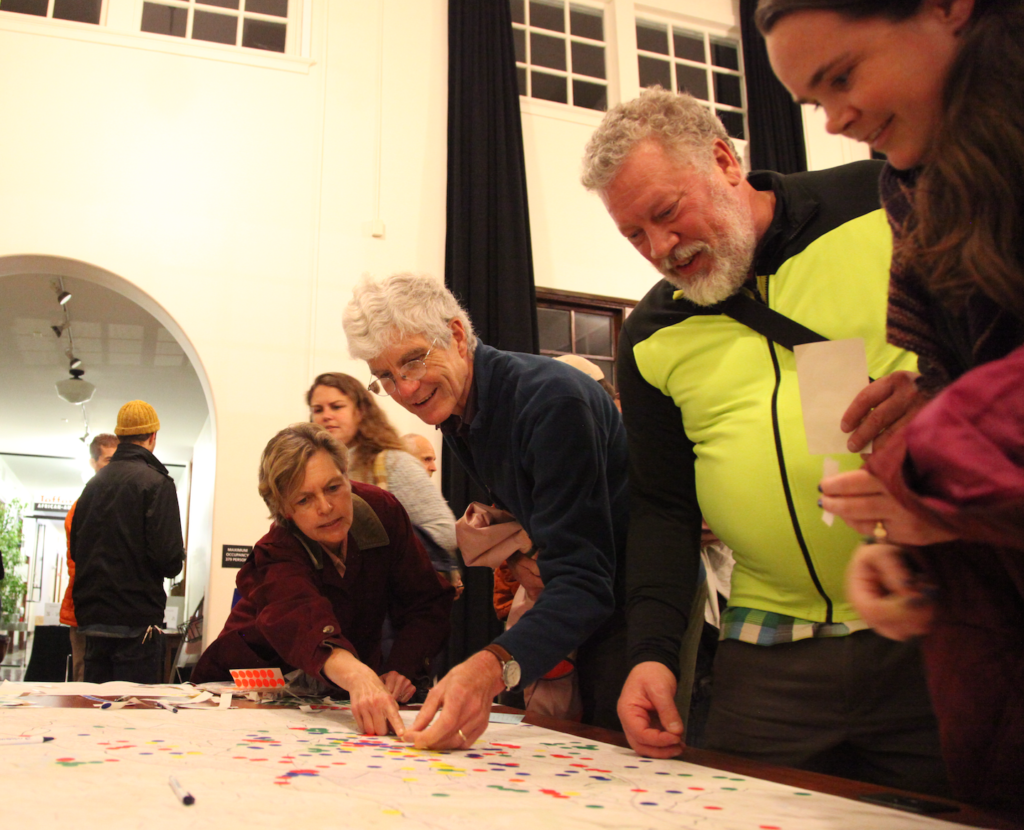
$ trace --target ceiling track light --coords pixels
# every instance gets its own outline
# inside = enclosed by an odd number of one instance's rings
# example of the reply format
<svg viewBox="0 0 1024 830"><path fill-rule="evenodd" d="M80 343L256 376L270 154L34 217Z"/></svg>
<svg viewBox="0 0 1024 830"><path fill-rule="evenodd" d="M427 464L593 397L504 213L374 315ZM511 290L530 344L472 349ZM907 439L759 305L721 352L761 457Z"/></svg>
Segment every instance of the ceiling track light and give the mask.
<svg viewBox="0 0 1024 830"><path fill-rule="evenodd" d="M58 302L61 306L64 318L64 323L50 325L51 329L58 339L62 339L64 333L68 333L68 343L64 352L69 361L73 377L78 378L81 372L75 375L75 371L80 369L82 365L82 360L74 355L74 342L70 315L67 304L72 295L64 289L63 278L59 282L55 280L52 285L57 295ZM63 397L63 393L57 392Z"/></svg>
<svg viewBox="0 0 1024 830"><path fill-rule="evenodd" d="M63 277L59 277L51 282L52 287L56 294L58 303L63 307L72 298L72 294L66 288L64 284Z"/></svg>

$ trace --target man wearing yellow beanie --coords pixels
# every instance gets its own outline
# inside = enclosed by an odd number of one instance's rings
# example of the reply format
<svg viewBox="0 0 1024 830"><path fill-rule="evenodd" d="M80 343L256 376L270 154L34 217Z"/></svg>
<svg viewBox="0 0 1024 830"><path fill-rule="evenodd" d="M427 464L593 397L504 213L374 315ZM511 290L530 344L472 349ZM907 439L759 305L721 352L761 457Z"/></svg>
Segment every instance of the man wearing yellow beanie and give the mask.
<svg viewBox="0 0 1024 830"><path fill-rule="evenodd" d="M80 632L86 635L85 681L100 683L115 680L149 683L165 682L161 674L164 647L162 629L166 599L163 581L181 572L184 555L176 488L164 465L153 454L160 423L153 406L139 399L123 405L119 412L115 432L120 442L109 463L86 486L78 502L71 527L70 548L76 571L73 596Z"/></svg>

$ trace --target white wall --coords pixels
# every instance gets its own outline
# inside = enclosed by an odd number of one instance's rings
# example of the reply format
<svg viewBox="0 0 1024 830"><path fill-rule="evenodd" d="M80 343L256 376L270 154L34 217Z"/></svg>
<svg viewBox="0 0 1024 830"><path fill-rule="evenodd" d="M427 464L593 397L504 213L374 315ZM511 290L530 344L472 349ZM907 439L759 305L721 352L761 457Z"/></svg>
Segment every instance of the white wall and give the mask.
<svg viewBox="0 0 1024 830"><path fill-rule="evenodd" d="M269 437L285 424L306 418L303 392L319 371L344 371L366 378L365 365L349 360L340 323L341 310L359 276L405 270L443 274L447 87L447 4L441 0L313 0L309 59L259 54L249 58L221 47L127 34L0 13L0 252L0 256L35 254L70 258L113 274L173 325L205 385L212 416L193 458L189 605L194 607L203 561L210 561L205 637L216 636L226 616L236 571L219 568L222 544L253 544L269 525L255 486L256 459ZM638 299L657 277L618 234L596 198L576 182L582 148L600 116L525 102L523 120L537 285ZM734 26L736 3L731 0L659 0L647 5L725 28ZM629 39L634 3L616 0L609 28L612 54ZM399 429L437 436L406 412L384 402ZM636 93L636 75L625 72L614 84L627 98ZM384 222L383 238L369 233L373 220Z"/></svg>
<svg viewBox="0 0 1024 830"><path fill-rule="evenodd" d="M0 502L6 504L15 499L24 500L24 489L20 481L2 458L0 458Z"/></svg>
<svg viewBox="0 0 1024 830"><path fill-rule="evenodd" d="M842 136L829 134L826 129L826 117L823 110L817 110L809 106L802 106L801 111L803 120L808 166L809 170L818 170L870 158L870 149L868 145Z"/></svg>
<svg viewBox="0 0 1024 830"><path fill-rule="evenodd" d="M111 272L147 295L177 326L208 386L216 447L196 447L194 474L216 459L211 516L212 546L201 554L213 559L206 611L208 637L217 634L227 613L235 571L218 568L221 544L253 544L269 525L254 482L257 457L269 437L283 425L307 417L302 395L314 374L329 369L365 375L365 368L348 360L339 321L341 308L359 275L405 269L442 273L446 96L446 3L385 0L313 2L311 60L260 55L248 64L218 47L153 40L2 13L0 24L0 156L9 161L0 166L0 256L31 254L68 257ZM194 479L191 538L198 538L200 483ZM386 223L384 239L370 238L365 224L379 215Z"/></svg>
<svg viewBox="0 0 1024 830"><path fill-rule="evenodd" d="M215 559L211 547L214 532L213 523L215 497L216 461L216 444L214 440L212 420L208 418L195 444L189 472L190 479L188 521L188 536L186 544L187 568L184 618L187 619L207 592L211 562ZM219 563L219 548L216 559Z"/></svg>

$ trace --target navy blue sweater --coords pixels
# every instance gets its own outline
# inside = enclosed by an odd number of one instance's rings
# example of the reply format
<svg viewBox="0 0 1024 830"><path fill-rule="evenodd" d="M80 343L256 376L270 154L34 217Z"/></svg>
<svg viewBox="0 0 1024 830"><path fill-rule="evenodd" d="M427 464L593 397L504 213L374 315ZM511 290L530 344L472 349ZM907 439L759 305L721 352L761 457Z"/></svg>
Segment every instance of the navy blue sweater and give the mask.
<svg viewBox="0 0 1024 830"><path fill-rule="evenodd" d="M622 579L628 518L626 437L620 416L612 400L597 383L582 372L547 357L500 351L480 343L475 349L473 378L477 408L465 439L446 428L445 440L469 474L490 492L496 504L512 513L541 551L537 563L546 588L535 606L514 627L494 640L512 654L522 666L522 686L539 678L586 640L622 602Z"/></svg>

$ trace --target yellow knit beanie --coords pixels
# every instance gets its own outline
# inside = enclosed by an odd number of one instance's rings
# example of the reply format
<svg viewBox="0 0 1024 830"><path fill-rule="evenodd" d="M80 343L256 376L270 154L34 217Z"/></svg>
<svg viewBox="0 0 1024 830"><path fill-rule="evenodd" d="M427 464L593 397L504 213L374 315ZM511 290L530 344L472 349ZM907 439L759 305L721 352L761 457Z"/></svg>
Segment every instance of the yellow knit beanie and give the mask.
<svg viewBox="0 0 1024 830"><path fill-rule="evenodd" d="M160 423L157 414L151 405L141 400L134 400L123 405L118 414L115 431L116 435L121 436L142 435L157 432L160 428Z"/></svg>

